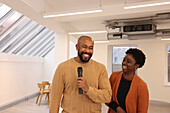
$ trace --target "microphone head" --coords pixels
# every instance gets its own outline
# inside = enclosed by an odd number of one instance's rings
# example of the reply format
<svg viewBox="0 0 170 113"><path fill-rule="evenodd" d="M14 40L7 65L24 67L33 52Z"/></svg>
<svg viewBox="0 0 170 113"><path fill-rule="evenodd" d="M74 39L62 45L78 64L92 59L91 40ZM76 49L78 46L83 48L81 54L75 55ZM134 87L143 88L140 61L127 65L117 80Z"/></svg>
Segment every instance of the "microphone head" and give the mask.
<svg viewBox="0 0 170 113"><path fill-rule="evenodd" d="M78 71L82 71L82 67L78 67L77 70Z"/></svg>

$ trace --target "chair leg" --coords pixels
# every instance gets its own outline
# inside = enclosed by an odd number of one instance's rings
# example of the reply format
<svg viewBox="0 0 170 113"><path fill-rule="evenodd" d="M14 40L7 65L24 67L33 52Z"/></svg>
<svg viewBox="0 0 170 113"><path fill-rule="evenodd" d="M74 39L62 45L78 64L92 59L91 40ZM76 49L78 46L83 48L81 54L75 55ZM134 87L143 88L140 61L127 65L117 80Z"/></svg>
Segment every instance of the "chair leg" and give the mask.
<svg viewBox="0 0 170 113"><path fill-rule="evenodd" d="M46 100L48 96L48 95L47 93L45 99Z"/></svg>
<svg viewBox="0 0 170 113"><path fill-rule="evenodd" d="M40 94L41 93L38 93L37 100L36 99L36 104L37 104Z"/></svg>
<svg viewBox="0 0 170 113"><path fill-rule="evenodd" d="M50 101L49 96L49 92L48 94L48 108L49 106Z"/></svg>
<svg viewBox="0 0 170 113"><path fill-rule="evenodd" d="M43 94L42 92L41 95L39 102L39 107L40 105Z"/></svg>

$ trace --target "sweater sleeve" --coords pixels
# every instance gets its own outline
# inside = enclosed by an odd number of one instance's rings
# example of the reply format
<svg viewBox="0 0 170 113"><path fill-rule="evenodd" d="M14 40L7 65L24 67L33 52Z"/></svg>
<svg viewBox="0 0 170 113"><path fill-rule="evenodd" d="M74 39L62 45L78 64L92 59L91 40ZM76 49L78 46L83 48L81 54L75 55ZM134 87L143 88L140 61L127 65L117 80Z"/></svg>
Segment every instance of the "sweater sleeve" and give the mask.
<svg viewBox="0 0 170 113"><path fill-rule="evenodd" d="M57 68L53 78L51 91L51 95L50 104L49 113L58 113L59 111L61 97L64 89L63 74L62 68L60 64L58 67L59 68Z"/></svg>
<svg viewBox="0 0 170 113"><path fill-rule="evenodd" d="M116 110L118 106L119 108L119 105L114 101L111 102L107 105L116 112L118 112Z"/></svg>
<svg viewBox="0 0 170 113"><path fill-rule="evenodd" d="M92 87L89 86L89 89L87 93L86 93L89 97L90 98L95 102L98 103L107 103L111 101L111 97L112 95L110 83L109 81L107 72L105 67L104 65L98 79L98 86L100 87L96 88Z"/></svg>
<svg viewBox="0 0 170 113"><path fill-rule="evenodd" d="M149 100L149 94L148 89L146 84L142 85L141 86L143 87L139 87L138 94L138 113L147 113Z"/></svg>

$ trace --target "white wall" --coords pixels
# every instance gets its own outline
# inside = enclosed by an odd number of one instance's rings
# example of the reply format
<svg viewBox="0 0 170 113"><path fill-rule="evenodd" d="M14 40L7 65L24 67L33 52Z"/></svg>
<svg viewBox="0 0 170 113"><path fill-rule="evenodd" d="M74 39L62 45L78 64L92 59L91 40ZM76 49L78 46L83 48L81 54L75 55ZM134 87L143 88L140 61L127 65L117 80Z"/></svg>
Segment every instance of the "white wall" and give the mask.
<svg viewBox="0 0 170 113"><path fill-rule="evenodd" d="M43 78L41 78L45 81L53 82L52 81L52 80L55 70L55 48L54 48L44 57L43 68Z"/></svg>
<svg viewBox="0 0 170 113"><path fill-rule="evenodd" d="M106 56L107 52L107 43L102 44L98 43L95 43L94 46L94 51L92 59L93 59L101 63L105 64L105 65L107 69L107 54Z"/></svg>
<svg viewBox="0 0 170 113"><path fill-rule="evenodd" d="M10 102L15 101L18 99L20 99L26 96L28 96L37 92L38 91L37 84L39 82L42 80L43 59L39 58L28 57L22 56L9 55L5 54L0 54L0 95L0 106L2 106L9 103Z"/></svg>
<svg viewBox="0 0 170 113"><path fill-rule="evenodd" d="M69 39L67 34L65 33L67 32L54 32L56 33L55 36L55 45L54 49L49 52L45 57L44 60L43 75L43 80L46 80L52 82L53 76L58 65L62 62L68 59L69 57Z"/></svg>
<svg viewBox="0 0 170 113"><path fill-rule="evenodd" d="M64 61L68 59L69 55L68 52L69 54L69 39L66 32L59 32L61 33L56 33L55 42L55 67L59 66L57 65Z"/></svg>
<svg viewBox="0 0 170 113"><path fill-rule="evenodd" d="M170 41L161 41L160 38L156 38L158 39L134 40L113 40L109 43L107 45L105 44L96 44L95 47L95 54L93 58L97 60L101 60L105 65L109 65L107 62L109 55L108 55L110 51L107 52L107 49L112 45L124 46L131 45L137 45L139 49L140 49L145 53L146 57L146 62L143 68L139 69L138 70L138 75L145 80L147 84L149 89L150 99L151 100L163 101L164 102L170 103L170 95L169 97L170 91L170 86L168 87L164 85L164 79L166 66L165 68L165 61L166 54L165 47L168 42L170 45ZM111 70L111 68L108 69Z"/></svg>
<svg viewBox="0 0 170 113"><path fill-rule="evenodd" d="M64 61L68 59L68 48L69 50L68 38L67 34L64 32L60 33L62 32L58 33L56 31L55 44L55 48L48 53L45 57L44 59L43 72L43 80L46 80L52 82L53 77L56 69L58 65L59 64Z"/></svg>
<svg viewBox="0 0 170 113"><path fill-rule="evenodd" d="M77 39L71 36L69 36L69 40L70 38L69 43L69 58L72 58L77 56L76 43L77 45Z"/></svg>

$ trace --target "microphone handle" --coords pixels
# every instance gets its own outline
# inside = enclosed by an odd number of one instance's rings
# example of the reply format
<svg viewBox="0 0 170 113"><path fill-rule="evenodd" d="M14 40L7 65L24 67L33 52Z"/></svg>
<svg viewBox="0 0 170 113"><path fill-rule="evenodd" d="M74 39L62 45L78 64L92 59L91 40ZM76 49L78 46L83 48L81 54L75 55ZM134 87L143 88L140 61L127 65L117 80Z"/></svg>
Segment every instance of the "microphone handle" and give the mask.
<svg viewBox="0 0 170 113"><path fill-rule="evenodd" d="M78 72L78 77L82 77L82 70ZM83 91L80 87L79 90L79 94L83 94Z"/></svg>
<svg viewBox="0 0 170 113"><path fill-rule="evenodd" d="M82 67L78 67L78 77L82 77ZM80 87L79 90L79 94L83 94L83 91Z"/></svg>
<svg viewBox="0 0 170 113"><path fill-rule="evenodd" d="M79 94L83 94L83 91L80 87L79 90Z"/></svg>

